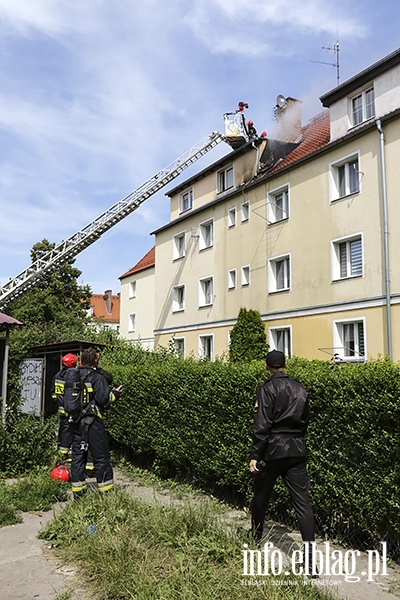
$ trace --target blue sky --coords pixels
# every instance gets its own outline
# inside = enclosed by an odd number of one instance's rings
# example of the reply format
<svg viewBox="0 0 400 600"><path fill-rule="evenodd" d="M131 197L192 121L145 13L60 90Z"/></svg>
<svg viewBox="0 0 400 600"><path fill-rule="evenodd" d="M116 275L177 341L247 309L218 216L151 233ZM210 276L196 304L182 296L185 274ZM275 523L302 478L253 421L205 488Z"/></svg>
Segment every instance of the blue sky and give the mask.
<svg viewBox="0 0 400 600"><path fill-rule="evenodd" d="M399 48L400 3L384 0L279 0L154 0L0 0L0 286L29 266L31 246L44 238L57 243L71 236L215 129L223 131L223 112L236 110L239 100L249 103L247 117L252 119L259 132L265 130L273 138L273 110L277 94L295 97L303 101L303 123L323 109L318 97L336 86L336 69L321 62L334 63L334 53L322 47L332 47L339 38L341 83ZM94 293L119 292L119 276L128 270L152 247L154 240L150 233L169 220L169 203L165 192L191 174L186 170L180 179L151 198L77 257L75 265L83 272L79 283L90 284ZM221 143L194 167L199 170L230 149Z"/></svg>

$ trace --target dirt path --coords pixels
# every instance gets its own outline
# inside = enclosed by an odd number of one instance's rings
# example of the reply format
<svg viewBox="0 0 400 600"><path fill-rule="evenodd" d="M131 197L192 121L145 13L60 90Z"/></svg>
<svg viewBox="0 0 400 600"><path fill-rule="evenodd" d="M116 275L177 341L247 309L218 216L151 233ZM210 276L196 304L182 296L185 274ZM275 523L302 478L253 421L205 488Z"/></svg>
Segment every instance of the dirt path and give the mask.
<svg viewBox="0 0 400 600"><path fill-rule="evenodd" d="M91 600L90 593L80 586L75 569L60 563L55 557L50 545L44 541L37 538L37 534L63 505L56 505L53 510L45 513L25 513L21 524L0 528L0 600L56 600L63 595L71 600ZM400 596L400 567L387 564L386 573L374 576L373 581L368 581L368 570L376 567L366 553L360 553L356 557L356 568L354 575L359 577L360 581L354 582L346 581L343 575L322 576L314 580L305 580L308 585L313 585L329 590L340 599L355 600L397 600ZM150 503L156 502L163 505L179 505L184 501L171 491L157 489L150 485L133 482L117 471L115 481L135 497ZM274 545L272 549L278 549L284 557L284 569L288 566L293 551L302 547L301 537L298 532L289 530L284 527L270 523L266 540ZM244 511L227 509L221 517L245 529L250 527L249 515ZM316 546L323 554L326 550L326 544L319 539ZM350 551L331 544L329 550L338 549L344 554ZM190 502L198 502L203 499L197 495L189 498ZM238 557L238 563L242 569L242 558Z"/></svg>

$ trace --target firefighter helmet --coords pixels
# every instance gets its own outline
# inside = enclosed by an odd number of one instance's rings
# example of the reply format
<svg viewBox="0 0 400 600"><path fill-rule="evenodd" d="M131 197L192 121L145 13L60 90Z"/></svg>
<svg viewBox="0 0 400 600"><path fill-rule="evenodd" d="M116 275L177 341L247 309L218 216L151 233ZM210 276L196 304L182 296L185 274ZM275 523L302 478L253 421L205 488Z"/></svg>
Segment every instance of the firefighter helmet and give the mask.
<svg viewBox="0 0 400 600"><path fill-rule="evenodd" d="M69 353L62 357L62 365L68 367L75 367L77 363L78 360L76 355Z"/></svg>
<svg viewBox="0 0 400 600"><path fill-rule="evenodd" d="M65 482L69 481L69 474L68 469L65 465L61 465L56 467L51 471L50 476L53 480L63 481Z"/></svg>
<svg viewBox="0 0 400 600"><path fill-rule="evenodd" d="M253 126L253 121L251 120L249 120L247 124L249 125L247 126Z"/></svg>

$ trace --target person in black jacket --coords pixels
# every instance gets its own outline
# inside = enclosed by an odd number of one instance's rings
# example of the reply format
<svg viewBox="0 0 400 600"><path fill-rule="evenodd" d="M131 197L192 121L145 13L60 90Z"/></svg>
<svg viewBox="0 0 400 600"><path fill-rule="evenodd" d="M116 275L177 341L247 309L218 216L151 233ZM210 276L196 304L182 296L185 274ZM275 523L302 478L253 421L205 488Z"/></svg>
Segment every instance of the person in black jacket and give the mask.
<svg viewBox="0 0 400 600"><path fill-rule="evenodd" d="M304 438L309 421L309 407L307 393L303 385L284 374L285 358L284 353L274 350L267 354L266 365L271 377L259 387L255 405L250 470L254 475L254 496L250 506L252 518L252 533L256 541L261 541L266 512L275 482L279 476L283 477L289 492L292 505L296 513L303 541L311 542L315 541L315 522L309 496L310 483L306 468L306 459L307 451Z"/></svg>
<svg viewBox="0 0 400 600"><path fill-rule="evenodd" d="M98 354L94 348L88 348L81 353L81 364L78 368L83 375L88 374L85 380L89 395L89 409L86 415L73 424L74 434L72 449L71 476L72 491L75 499L83 495L87 490L85 478L85 467L89 446L92 456L97 484L100 492L110 491L114 487L113 476L113 469L111 463L108 439L103 420L103 412L105 407L121 395L121 386L110 391L108 382L104 375L96 369L98 358Z"/></svg>

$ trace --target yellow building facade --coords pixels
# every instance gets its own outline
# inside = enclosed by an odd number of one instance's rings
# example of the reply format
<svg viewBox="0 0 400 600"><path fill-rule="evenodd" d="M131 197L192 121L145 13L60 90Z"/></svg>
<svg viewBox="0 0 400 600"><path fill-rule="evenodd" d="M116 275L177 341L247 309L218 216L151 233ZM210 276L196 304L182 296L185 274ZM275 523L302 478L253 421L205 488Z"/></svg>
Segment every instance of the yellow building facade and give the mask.
<svg viewBox="0 0 400 600"><path fill-rule="evenodd" d="M400 178L400 49L320 98L325 110L298 131L289 131L284 140L257 139L249 141L168 192L171 205L171 221L156 231L156 257L154 275L154 346L173 343L185 355L216 357L228 353L230 333L241 307L258 310L264 322L270 347L282 350L288 356L356 362L362 362L369 358L388 355L395 361L400 360L400 275L396 260L400 249L400 224L397 213Z"/></svg>

